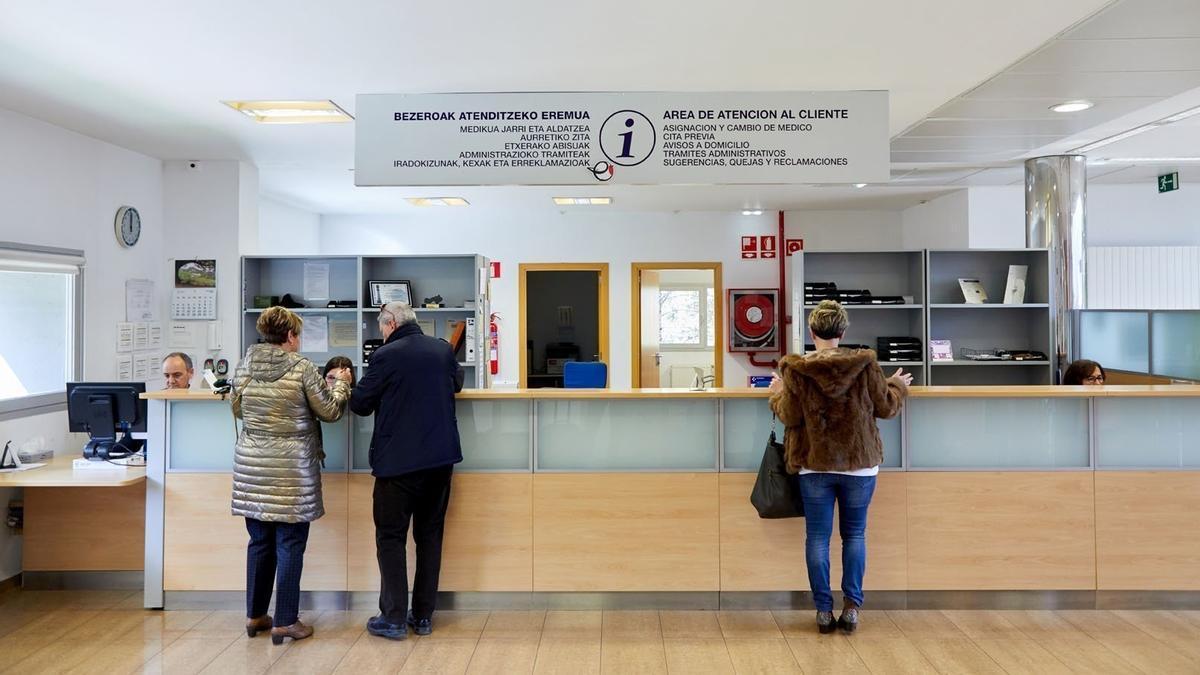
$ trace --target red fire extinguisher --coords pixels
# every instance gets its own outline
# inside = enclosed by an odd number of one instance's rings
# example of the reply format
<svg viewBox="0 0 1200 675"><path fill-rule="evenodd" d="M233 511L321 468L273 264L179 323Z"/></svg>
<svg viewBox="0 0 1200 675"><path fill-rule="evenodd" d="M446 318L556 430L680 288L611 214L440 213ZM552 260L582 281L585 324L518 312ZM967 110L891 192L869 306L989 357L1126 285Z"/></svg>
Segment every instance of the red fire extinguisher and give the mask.
<svg viewBox="0 0 1200 675"><path fill-rule="evenodd" d="M489 346L489 367L491 375L497 375L499 366L498 355L498 324L499 316L497 312L490 315L488 340Z"/></svg>

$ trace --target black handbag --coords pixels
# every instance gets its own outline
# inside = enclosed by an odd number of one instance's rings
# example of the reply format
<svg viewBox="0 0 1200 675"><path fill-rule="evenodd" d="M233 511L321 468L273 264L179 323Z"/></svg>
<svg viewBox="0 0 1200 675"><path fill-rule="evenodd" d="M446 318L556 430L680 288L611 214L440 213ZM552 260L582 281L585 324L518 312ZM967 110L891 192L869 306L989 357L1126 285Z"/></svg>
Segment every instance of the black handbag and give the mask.
<svg viewBox="0 0 1200 675"><path fill-rule="evenodd" d="M804 517L803 504L799 497L799 492L796 477L787 473L784 446L777 442L773 418L771 432L763 456L755 483L749 499L761 518L769 519Z"/></svg>

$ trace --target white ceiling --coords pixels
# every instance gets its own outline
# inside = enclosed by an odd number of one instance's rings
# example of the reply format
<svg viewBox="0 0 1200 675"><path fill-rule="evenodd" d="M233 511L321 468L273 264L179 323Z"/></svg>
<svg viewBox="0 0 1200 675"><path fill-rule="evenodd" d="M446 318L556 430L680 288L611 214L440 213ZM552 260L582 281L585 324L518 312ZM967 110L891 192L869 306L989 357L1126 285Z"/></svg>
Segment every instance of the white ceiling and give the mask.
<svg viewBox="0 0 1200 675"><path fill-rule="evenodd" d="M642 188L619 186L606 190L621 208L654 209L897 208L940 193L945 185L1004 184L1014 170L980 168L999 165L1200 86L1200 3L1195 0L1123 0L1096 16L1109 0L1007 0L1003 3L955 0L868 0L852 3L791 0L633 2L424 3L369 0L351 3L210 0L201 4L119 0L100 4L0 1L0 106L163 159L243 159L259 165L262 191L317 212L384 212L410 208L401 197L438 191L353 187L353 126L348 125L260 126L218 103L222 99L329 98L353 112L355 94L376 92L638 90L713 91L731 90L890 89L893 161L902 163L894 185L858 189L795 186ZM458 188L472 203L541 208L563 189ZM1091 97L1100 104L1092 111L1068 118L1045 111L1049 104L1071 97ZM978 165L949 179L921 169L942 163Z"/></svg>

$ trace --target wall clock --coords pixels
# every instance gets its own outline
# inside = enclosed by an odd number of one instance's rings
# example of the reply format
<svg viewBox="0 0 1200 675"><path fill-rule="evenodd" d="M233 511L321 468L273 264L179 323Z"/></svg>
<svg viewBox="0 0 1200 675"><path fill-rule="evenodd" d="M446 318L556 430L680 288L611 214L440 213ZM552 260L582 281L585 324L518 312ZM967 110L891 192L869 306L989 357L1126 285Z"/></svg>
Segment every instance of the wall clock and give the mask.
<svg viewBox="0 0 1200 675"><path fill-rule="evenodd" d="M142 227L140 216L136 208L129 206L122 206L116 213L114 223L115 233L119 243L125 247L132 247L139 241Z"/></svg>

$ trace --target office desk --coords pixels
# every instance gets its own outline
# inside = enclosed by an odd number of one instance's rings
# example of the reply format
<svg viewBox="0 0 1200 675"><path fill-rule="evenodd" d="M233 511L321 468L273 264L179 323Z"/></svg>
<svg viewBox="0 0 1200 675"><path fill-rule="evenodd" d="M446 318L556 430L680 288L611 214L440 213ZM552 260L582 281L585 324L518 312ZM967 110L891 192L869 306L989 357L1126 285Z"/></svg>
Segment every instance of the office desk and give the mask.
<svg viewBox="0 0 1200 675"><path fill-rule="evenodd" d="M84 584L128 586L137 583L144 565L145 497L146 471L144 467L107 470L73 471L72 462L80 453L63 451L45 466L25 471L0 473L0 487L24 487L24 518L22 567L26 588L61 585L61 573L74 573Z"/></svg>
<svg viewBox="0 0 1200 675"><path fill-rule="evenodd" d="M464 462L456 467L445 540L441 589L448 592L567 593L672 591L695 594L774 593L806 589L803 520L760 520L747 500L772 422L763 389L628 389L465 390L457 399ZM900 417L878 422L885 452L868 526L868 588L874 591L1074 591L1093 594L1110 591L1200 590L1200 520L1200 386L1065 387L915 387ZM234 440L228 404L208 397L151 394L151 470L147 513L159 516L147 529L147 591L148 607L193 600L192 594L244 590L246 536L242 520L228 515ZM372 419L350 416L325 430L327 465L322 477L327 515L313 524L301 588L362 597L378 589L368 456ZM839 556L834 553L833 575L841 574Z"/></svg>
<svg viewBox="0 0 1200 675"><path fill-rule="evenodd" d="M146 479L146 471L144 466L135 468L74 471L73 466L74 459L81 456L77 451L68 455L56 454L52 461L41 467L24 471L0 473L0 488L9 487L82 488L124 487L144 483Z"/></svg>

